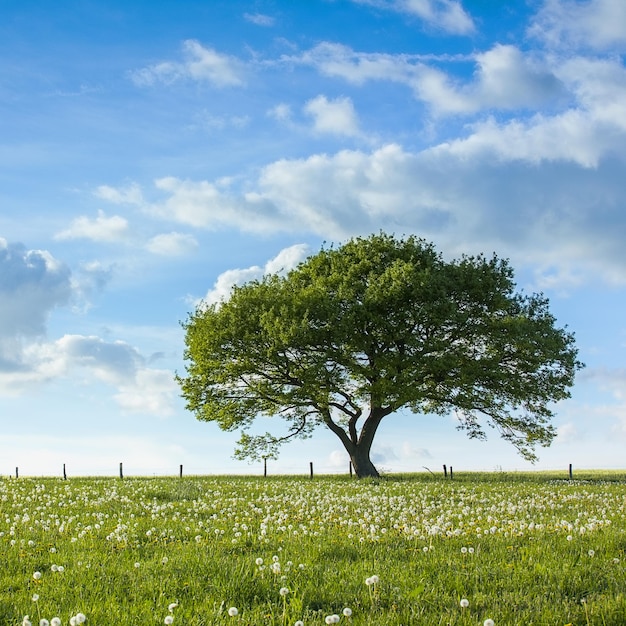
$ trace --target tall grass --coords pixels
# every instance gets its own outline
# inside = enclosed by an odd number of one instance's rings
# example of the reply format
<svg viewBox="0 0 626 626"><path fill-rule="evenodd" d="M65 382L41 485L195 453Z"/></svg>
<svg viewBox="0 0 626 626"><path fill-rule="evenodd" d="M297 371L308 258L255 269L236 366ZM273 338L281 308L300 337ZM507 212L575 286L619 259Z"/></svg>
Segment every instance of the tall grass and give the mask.
<svg viewBox="0 0 626 626"><path fill-rule="evenodd" d="M83 613L91 625L224 624L240 625L272 624L279 625L340 623L358 625L481 625L490 618L498 625L626 624L626 476L591 473L571 482L552 475L456 474L453 481L427 475L389 477L380 481L356 481L342 477L296 478L203 477L102 479L5 479L0 481L0 625L20 626L26 614L34 625L57 616L64 626Z"/></svg>

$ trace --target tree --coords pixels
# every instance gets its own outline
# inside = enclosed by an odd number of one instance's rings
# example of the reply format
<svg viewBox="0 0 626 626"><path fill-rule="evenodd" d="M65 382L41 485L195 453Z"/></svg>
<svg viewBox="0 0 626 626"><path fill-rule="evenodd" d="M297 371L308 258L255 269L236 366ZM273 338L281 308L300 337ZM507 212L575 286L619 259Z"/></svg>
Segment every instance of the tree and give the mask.
<svg viewBox="0 0 626 626"><path fill-rule="evenodd" d="M485 438L485 424L494 428L527 459L536 460L535 445L549 446L555 435L551 404L568 397L576 370L580 368L573 334L556 327L544 296L517 294L509 261L477 255L446 262L430 243L414 237L400 239L381 233L322 250L285 275L271 275L234 288L228 300L209 306L201 304L184 323L186 347L186 376L176 376L188 407L200 420L216 422L223 431L242 430L236 456L240 458L275 458L279 445L295 437L310 437L316 426L325 425L342 441L358 477L379 476L369 456L381 420L404 407L416 414L456 414L458 426L473 438ZM251 435L249 430L257 416L279 416L286 421L285 435Z"/></svg>

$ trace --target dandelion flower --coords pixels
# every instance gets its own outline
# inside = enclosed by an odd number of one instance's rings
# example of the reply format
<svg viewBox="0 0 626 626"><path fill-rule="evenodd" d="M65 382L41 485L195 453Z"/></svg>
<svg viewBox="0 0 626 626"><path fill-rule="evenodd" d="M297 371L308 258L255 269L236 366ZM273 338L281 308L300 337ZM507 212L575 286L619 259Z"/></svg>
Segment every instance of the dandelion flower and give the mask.
<svg viewBox="0 0 626 626"><path fill-rule="evenodd" d="M39 626L50 626L50 623L47 619L43 618L39 620Z"/></svg>
<svg viewBox="0 0 626 626"><path fill-rule="evenodd" d="M33 579L36 580L40 580L42 576L41 572L37 571L36 570L33 574Z"/></svg>
<svg viewBox="0 0 626 626"><path fill-rule="evenodd" d="M334 614L326 616L325 621L326 624L334 624L339 623L340 619L339 615Z"/></svg>
<svg viewBox="0 0 626 626"><path fill-rule="evenodd" d="M255 561L256 565L259 566L263 565L263 559L259 557Z"/></svg>
<svg viewBox="0 0 626 626"><path fill-rule="evenodd" d="M39 595L37 594L33 594L32 599L33 602L37 602L39 599Z"/></svg>
<svg viewBox="0 0 626 626"><path fill-rule="evenodd" d="M492 619L489 618L484 621L483 626L495 626L495 623L493 619Z"/></svg>
<svg viewBox="0 0 626 626"><path fill-rule="evenodd" d="M304 626L304 622L300 620L299 620L295 622L294 626Z"/></svg>
<svg viewBox="0 0 626 626"><path fill-rule="evenodd" d="M352 615L352 611L350 608L346 607L343 610L343 615L346 617L351 617Z"/></svg>
<svg viewBox="0 0 626 626"><path fill-rule="evenodd" d="M594 557L595 555L595 551L592 549L591 548L588 552L588 554L590 557Z"/></svg>
<svg viewBox="0 0 626 626"><path fill-rule="evenodd" d="M289 594L289 590L287 587L283 587L279 590L279 594L284 597L288 595Z"/></svg>
<svg viewBox="0 0 626 626"><path fill-rule="evenodd" d="M164 620L164 624L169 625L171 625L172 624L174 620L173 616L169 615L167 616L166 616Z"/></svg>
<svg viewBox="0 0 626 626"><path fill-rule="evenodd" d="M32 626L32 622L30 620L28 615L25 615L22 622L22 626Z"/></svg>
<svg viewBox="0 0 626 626"><path fill-rule="evenodd" d="M61 626L62 623L60 618L58 617L53 617L50 622L50 626Z"/></svg>
<svg viewBox="0 0 626 626"><path fill-rule="evenodd" d="M468 608L469 606L469 600L465 598L462 598L460 601L460 606L463 608Z"/></svg>
<svg viewBox="0 0 626 626"><path fill-rule="evenodd" d="M178 603L175 602L168 605L168 611L171 613L177 606L178 608Z"/></svg>
<svg viewBox="0 0 626 626"><path fill-rule="evenodd" d="M228 610L228 615L232 617L237 616L238 614L238 609L235 607L230 607Z"/></svg>

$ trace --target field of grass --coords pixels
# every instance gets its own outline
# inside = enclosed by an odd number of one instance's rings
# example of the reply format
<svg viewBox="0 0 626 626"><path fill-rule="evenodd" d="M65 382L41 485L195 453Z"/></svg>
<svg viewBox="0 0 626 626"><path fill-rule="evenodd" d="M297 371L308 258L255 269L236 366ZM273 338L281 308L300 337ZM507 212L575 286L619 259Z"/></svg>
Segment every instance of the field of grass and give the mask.
<svg viewBox="0 0 626 626"><path fill-rule="evenodd" d="M576 476L499 474L456 474L454 480L426 475L392 476L376 482L337 477L298 478L294 477L77 478L68 480L45 478L0 478L0 622L2 626L77 624L132 626L167 624L192 626L269 624L285 626L339 623L356 626L441 625L536 625L547 626L582 625L623 626L626 622L626 474L594 474Z"/></svg>

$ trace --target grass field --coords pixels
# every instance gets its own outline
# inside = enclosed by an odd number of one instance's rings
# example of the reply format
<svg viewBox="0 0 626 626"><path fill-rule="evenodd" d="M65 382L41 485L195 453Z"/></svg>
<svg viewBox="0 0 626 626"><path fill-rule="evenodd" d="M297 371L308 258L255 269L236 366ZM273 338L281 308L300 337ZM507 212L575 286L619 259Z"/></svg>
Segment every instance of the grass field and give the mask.
<svg viewBox="0 0 626 626"><path fill-rule="evenodd" d="M128 626L159 625L307 625L333 623L357 625L484 625L581 625L623 626L626 622L626 474L592 473L567 480L565 475L496 473L492 474L456 474L454 480L426 475L394 476L376 482L337 477L300 478L294 477L248 478L240 477L20 479L0 478L0 622L1 626L77 624Z"/></svg>

